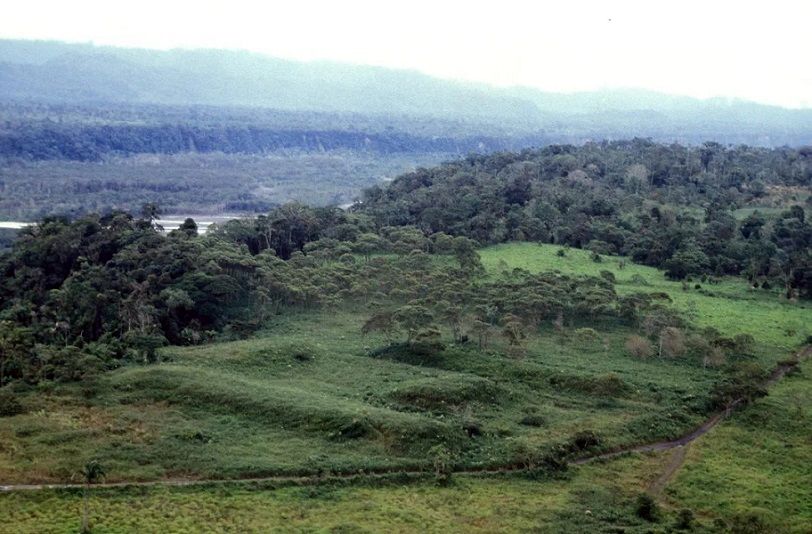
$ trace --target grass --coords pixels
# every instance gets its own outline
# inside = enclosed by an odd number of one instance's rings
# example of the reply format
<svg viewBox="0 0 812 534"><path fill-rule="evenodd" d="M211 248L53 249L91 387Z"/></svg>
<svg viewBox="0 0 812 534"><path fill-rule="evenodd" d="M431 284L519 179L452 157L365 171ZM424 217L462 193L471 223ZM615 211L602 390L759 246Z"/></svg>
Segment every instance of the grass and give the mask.
<svg viewBox="0 0 812 534"><path fill-rule="evenodd" d="M617 281L616 290L623 294L638 292L665 292L671 297L674 306L702 327L714 327L729 337L743 332L752 335L761 345L766 364L786 357L786 352L796 349L812 332L812 308L808 303L786 301L778 291L753 290L742 278L723 277L716 283L692 282L685 291L681 282L668 280L658 269L625 261L624 268L620 267L623 258L603 255L600 263L592 261L590 252L576 249L566 249L564 258L556 254L563 248L553 245L526 243L512 243L486 248L480 252L483 263L490 272L497 272L505 268L520 268L533 272L559 270L563 273L599 276L601 271L613 272ZM634 277L640 277L646 285L633 281ZM693 287L697 283L703 286L698 290Z"/></svg>
<svg viewBox="0 0 812 534"><path fill-rule="evenodd" d="M728 421L691 447L685 465L667 490L669 501L694 509L702 516L710 518L719 517L727 519L755 513L771 531L807 532L812 522L812 401L812 362L807 360L801 367L801 373L786 378L772 389L769 396L759 400L745 411L738 412Z"/></svg>
<svg viewBox="0 0 812 534"><path fill-rule="evenodd" d="M599 340L575 342L562 335L543 331L529 341L526 357L520 360L505 356L498 344L485 350L449 348L424 366L368 356L368 348L385 344L382 339L362 338L358 333L366 315L344 311L281 316L269 327L272 332L250 340L165 350L163 363L150 366L129 366L103 375L89 392L75 385L44 388L22 397L28 413L0 419L0 481L67 481L89 458L104 458L110 480L149 480L170 477L237 477L308 473L318 470L349 471L428 466L426 451L436 443L444 443L457 454L458 463L469 466L507 463L520 443L539 448L567 440L579 430L592 430L604 437L607 446L673 436L700 419L686 407L700 400L719 372L678 361L637 361L623 352L626 329L604 329ZM544 427L521 424L529 414L545 418ZM471 437L466 430L474 424L479 435ZM655 425L652 420L657 414L664 415ZM318 338L310 329L319 324Z"/></svg>
<svg viewBox="0 0 812 534"><path fill-rule="evenodd" d="M186 532L193 531L266 532L270 531L299 532L527 532L594 532L622 526L626 532L652 532L652 525L634 515L633 498L647 481L638 474L657 464L657 458L626 458L607 464L584 467L561 479L531 480L517 476L487 477L455 477L449 487L438 487L431 481L377 483L348 486L337 484L315 487L274 487L266 485L240 485L185 488L154 488L94 490L91 500L94 532ZM7 510L6 524L13 524L17 533L54 533L75 531L81 508L81 493L76 491L44 491L0 495L0 508Z"/></svg>
<svg viewBox="0 0 812 534"><path fill-rule="evenodd" d="M614 324L592 324L598 335L573 337L575 325L560 333L547 324L530 333L523 358L512 357L498 339L485 349L452 346L418 363L394 351L373 354L386 340L359 334L369 309L342 309L280 315L253 339L193 347L165 348L160 365L123 367L87 384L46 384L20 394L26 413L0 419L0 482L70 481L87 460L100 458L111 481L175 478L217 478L431 468L430 448L440 442L452 451L457 466L497 465L514 461L518 450L536 450L567 441L580 430L596 432L605 448L678 436L702 420L701 407L720 372L688 359L634 359L622 348L631 329ZM530 481L520 477L456 478L455 486L439 488L429 482L313 488L258 488L245 485L96 491L92 499L99 532L219 530L397 531L597 531L623 528L629 532L666 529L666 522L650 526L633 514L634 497L664 469L666 455L645 455L577 468L565 479ZM709 530L715 518L729 520L742 510L762 507L769 524L794 529L809 518L809 492L801 486L809 474L808 424L787 422L799 402L804 418L809 418L808 379L792 378L773 395L700 440L691 450L685 468L666 490L666 516L670 519L679 507L691 507ZM664 292L697 326L712 326L728 336L748 332L757 340L756 359L766 367L784 358L805 339L812 317L805 304L785 301L775 292L751 291L742 280L722 279L699 290L666 280L658 270L606 257L598 264L585 251L567 250L564 258L550 245L510 244L480 251L489 273L511 268L595 275L606 269L616 275L618 292ZM63 532L75 529L81 495L67 490L0 496L0 504L15 532Z"/></svg>

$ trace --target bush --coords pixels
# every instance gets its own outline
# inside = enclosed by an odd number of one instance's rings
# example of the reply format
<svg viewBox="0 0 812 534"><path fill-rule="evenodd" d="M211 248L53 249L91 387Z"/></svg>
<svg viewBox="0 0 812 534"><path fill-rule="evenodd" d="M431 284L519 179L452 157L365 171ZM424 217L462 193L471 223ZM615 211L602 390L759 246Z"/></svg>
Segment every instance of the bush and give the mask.
<svg viewBox="0 0 812 534"><path fill-rule="evenodd" d="M662 438L671 439L680 436L690 427L692 420L691 415L686 408L672 407L665 407L658 409L654 409L634 418L625 425L626 430L638 440L645 441Z"/></svg>
<svg viewBox="0 0 812 534"><path fill-rule="evenodd" d="M423 410L434 410L438 411L453 410L473 401L478 401L485 404L492 404L497 402L501 390L495 383L487 379L476 377L457 377L453 378L441 378L402 383L387 395L393 401Z"/></svg>
<svg viewBox="0 0 812 534"><path fill-rule="evenodd" d="M635 512L638 517L651 522L657 521L659 517L659 508L655 500L651 496L646 493L640 493L637 497L635 507Z"/></svg>
<svg viewBox="0 0 812 534"><path fill-rule="evenodd" d="M737 334L733 339L736 351L743 355L751 355L755 344L755 340L753 336L749 334Z"/></svg>
<svg viewBox="0 0 812 534"><path fill-rule="evenodd" d="M677 517L675 525L675 528L681 530L690 530L693 528L694 516L693 512L690 509L684 508L677 513Z"/></svg>
<svg viewBox="0 0 812 534"><path fill-rule="evenodd" d="M521 419L519 423L524 426L539 427L546 425L546 420L543 416L536 414L530 414L525 416Z"/></svg>
<svg viewBox="0 0 812 534"><path fill-rule="evenodd" d="M770 522L766 519L765 514L759 511L749 511L744 513L740 513L733 516L730 522L729 531L734 534L763 534L772 533L776 531L770 524Z"/></svg>
<svg viewBox="0 0 812 534"><path fill-rule="evenodd" d="M437 444L430 449L428 453L432 460L434 474L436 483L441 486L446 486L450 484L453 472L453 457L450 451L442 444Z"/></svg>
<svg viewBox="0 0 812 534"><path fill-rule="evenodd" d="M594 432L590 430L583 430L576 433L569 441L569 450L574 453L581 452L600 446L602 443L602 438Z"/></svg>
<svg viewBox="0 0 812 534"><path fill-rule="evenodd" d="M649 358L653 353L653 347L651 343L647 338L637 335L631 335L626 341L624 346L627 352L632 356L642 359Z"/></svg>
<svg viewBox="0 0 812 534"><path fill-rule="evenodd" d="M768 374L759 366L753 363L741 363L736 365L728 375L714 385L711 391L710 409L719 409L727 407L731 402L739 400L747 404L755 399L767 395L763 385Z"/></svg>
<svg viewBox="0 0 812 534"><path fill-rule="evenodd" d="M586 327L577 329L573 332L575 339L582 343L594 342L600 339L600 336L597 331L592 328Z"/></svg>
<svg viewBox="0 0 812 534"><path fill-rule="evenodd" d="M613 284L616 283L616 278L614 274L610 271L605 270L601 270L599 274L600 274L600 277L609 282Z"/></svg>
<svg viewBox="0 0 812 534"><path fill-rule="evenodd" d="M483 430L480 422L475 420L468 419L468 420L463 421L462 427L463 431L467 434L469 438L473 438L478 437L483 435Z"/></svg>
<svg viewBox="0 0 812 534"><path fill-rule="evenodd" d="M642 276L638 274L634 274L630 279L630 283L636 285L646 286L650 285L646 279Z"/></svg>
<svg viewBox="0 0 812 534"><path fill-rule="evenodd" d="M24 409L16 397L8 390L0 390L0 417L5 417L17 415L23 413Z"/></svg>
<svg viewBox="0 0 812 534"><path fill-rule="evenodd" d="M357 439L366 437L375 433L376 430L371 421L366 418L354 418L353 420L341 426L336 433L331 433L331 437L334 439Z"/></svg>
<svg viewBox="0 0 812 534"><path fill-rule="evenodd" d="M607 397L619 396L625 394L629 389L628 385L618 376L613 373L608 373L603 375L586 377L570 375L555 375L550 377L549 381L552 386L592 395Z"/></svg>
<svg viewBox="0 0 812 534"><path fill-rule="evenodd" d="M686 351L685 337L680 329L673 327L665 327L660 334L660 344L662 355L671 358L675 358L683 355Z"/></svg>

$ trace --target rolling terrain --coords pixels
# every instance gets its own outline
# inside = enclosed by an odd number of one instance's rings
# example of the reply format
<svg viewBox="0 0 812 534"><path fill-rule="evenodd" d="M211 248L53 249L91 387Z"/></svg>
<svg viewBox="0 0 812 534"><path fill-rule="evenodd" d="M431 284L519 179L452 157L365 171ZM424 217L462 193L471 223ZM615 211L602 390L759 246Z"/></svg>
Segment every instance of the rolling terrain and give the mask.
<svg viewBox="0 0 812 534"><path fill-rule="evenodd" d="M566 326L560 332L546 325L528 335L525 354L517 359L503 342L495 339L486 349L451 345L430 359L375 350L388 344L381 336L359 334L366 315L359 310L340 308L332 313L304 312L275 320L250 340L161 350L159 365L127 367L102 375L94 383L40 387L22 395L27 414L0 419L4 448L0 453L0 481L6 483L64 482L90 457L105 459L107 482L168 479L229 478L409 470L434 473L435 442L445 442L456 470L536 463L531 452L594 436L584 450L597 451L680 436L703 420L699 410L721 371L689 357L636 359L623 346L631 330L611 322ZM584 530L624 524L630 531L651 529L650 524L634 515L633 500L668 463L668 452L608 460L528 481L522 474L453 478L450 486L441 489L420 479L401 487L405 479L326 483L310 488L275 488L273 481L249 486L215 484L198 488L103 489L93 492L93 510L99 510L98 529L149 528L155 521L170 528L196 528L202 520L221 528L252 528L278 521L299 528L331 528L356 522L372 529L379 519L408 532L430 518L438 530L487 530L497 525L512 529L573 524ZM768 368L789 357L805 338L812 317L805 305L778 300L776 293L754 293L738 279L721 280L709 293L683 287L650 267L621 264L621 258L607 257L597 265L585 251L568 250L562 258L556 245L510 244L481 250L488 278L514 268L592 276L598 268L614 273L619 293L643 290L669 294L675 310L693 310L692 322L699 328L712 326L730 337L747 331L756 341L749 360ZM685 463L662 489L666 518L687 506L706 529L751 511L747 501L721 506L735 486L720 484L710 496L704 462L746 462L750 454L779 454L745 438L759 417L783 419L810 413L803 373L774 386L779 393L742 410L690 446ZM16 510L10 519L22 532L37 525L55 532L67 530L76 518L77 495L70 490L0 494L0 505ZM803 504L803 475L787 480L786 514L763 512L757 520L799 532L810 512ZM141 513L121 515L133 495L141 495ZM803 440L803 424L782 438ZM725 448L732 438L741 452L731 456ZM777 325L798 328L791 336ZM404 508L399 518L392 516L395 506ZM158 512L170 501L172 512Z"/></svg>

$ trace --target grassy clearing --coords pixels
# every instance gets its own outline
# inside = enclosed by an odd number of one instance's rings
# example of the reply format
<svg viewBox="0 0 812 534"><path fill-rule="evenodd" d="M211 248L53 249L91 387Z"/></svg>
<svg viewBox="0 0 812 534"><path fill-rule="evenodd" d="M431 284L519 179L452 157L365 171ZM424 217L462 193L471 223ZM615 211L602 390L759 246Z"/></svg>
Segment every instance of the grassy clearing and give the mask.
<svg viewBox="0 0 812 534"><path fill-rule="evenodd" d="M506 357L498 344L483 350L450 347L422 366L369 356L366 349L384 344L381 339L359 337L365 314L345 312L285 316L270 327L274 333L245 341L164 350L164 363L145 367L131 366L104 375L95 385L43 388L23 397L28 413L1 419L0 478L3 482L66 481L90 458L104 459L110 480L149 480L167 477L233 477L428 466L427 450L439 441L454 451L459 465L488 465L512 461L514 452L524 445L538 447L566 441L581 430L598 432L607 447L679 434L700 419L687 408L701 400L718 372L680 361L638 361L623 353L626 330L606 328L598 340L574 342L565 334L542 331L530 339L524 359ZM317 338L310 329L320 324Z"/></svg>
<svg viewBox="0 0 812 534"><path fill-rule="evenodd" d="M92 502L94 532L139 532L159 530L163 532L213 531L250 532L284 531L351 532L527 532L593 532L622 527L627 532L659 532L664 525L653 525L635 516L633 502L635 496L647 482L639 473L656 468L659 459L651 457L622 458L614 463L583 467L561 479L531 480L517 476L489 477L455 477L450 487L439 487L430 481L368 485L271 488L267 486L239 485L192 488L148 488L92 491ZM81 511L81 493L77 491L44 491L36 493L0 494L0 509L8 510L7 521L20 533L54 533L75 531Z"/></svg>
<svg viewBox="0 0 812 534"><path fill-rule="evenodd" d="M560 246L528 243L512 243L487 248L480 251L483 263L490 272L498 272L502 269L522 268L532 272L559 270L563 273L598 276L602 270L612 272L617 280L617 290L622 293L647 292L665 292L670 296L675 307L683 312L698 325L713 327L729 336L741 333L751 334L761 344L764 363L771 363L786 356L787 352L794 350L812 333L812 309L807 302L788 302L778 291L752 290L742 278L723 278L712 284L694 280L685 291L681 282L667 280L661 271L651 267L634 264L626 259L624 268L620 267L623 257L603 256L601 262L593 262L590 252L576 249L565 249L565 257L557 256ZM698 282L700 289L693 287Z"/></svg>
<svg viewBox="0 0 812 534"><path fill-rule="evenodd" d="M720 517L730 523L735 516L746 517L751 514L757 516L768 531L808 532L812 521L812 418L812 361L805 361L799 373L786 378L772 389L769 396L740 412L691 447L685 465L667 490L668 501L689 507L708 518Z"/></svg>
<svg viewBox="0 0 812 534"><path fill-rule="evenodd" d="M90 385L43 385L21 395L27 413L0 419L0 482L69 481L88 459L102 459L110 481L182 477L217 478L396 468L430 468L430 446L444 442L458 466L480 466L515 461L517 452L564 442L583 429L599 434L603 448L676 436L702 419L696 410L721 372L688 360L634 359L622 347L631 330L614 324L593 324L597 336L576 339L572 326L559 333L547 324L528 336L524 358L511 357L498 339L483 349L453 346L419 362L388 353L373 357L371 350L386 344L384 338L359 335L369 311L344 309L278 316L255 339L163 350L160 365L127 367L107 373ZM766 508L769 524L796 530L809 520L808 466L810 405L808 379L791 378L769 397L693 445L685 468L667 488L666 519L652 525L634 516L632 500L664 469L668 455L637 456L574 469L567 479L531 481L518 477L458 478L451 488L439 488L430 483L350 487L258 489L245 486L94 491L93 502L99 532L219 530L414 531L546 531L591 532L621 528L628 532L666 530L677 509L690 506L709 530L715 518L727 520L746 508ZM750 291L742 281L726 279L699 290L666 280L659 271L608 257L596 264L585 251L568 250L565 257L557 256L558 247L514 243L482 250L483 261L491 273L510 268L595 275L606 269L616 275L618 292L664 292L700 326L712 326L727 335L745 332L756 337L758 361L767 367L786 357L806 336L812 317L805 305L782 300L776 292ZM0 507L15 532L67 532L76 528L81 502L77 492L0 495ZM787 422L797 408L804 418Z"/></svg>

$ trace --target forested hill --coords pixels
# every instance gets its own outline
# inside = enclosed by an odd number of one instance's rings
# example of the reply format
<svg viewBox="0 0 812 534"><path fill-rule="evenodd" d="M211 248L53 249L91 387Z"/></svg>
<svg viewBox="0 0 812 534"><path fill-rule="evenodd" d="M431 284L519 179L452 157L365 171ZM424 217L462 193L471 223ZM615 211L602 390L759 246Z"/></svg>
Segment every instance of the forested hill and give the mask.
<svg viewBox="0 0 812 534"><path fill-rule="evenodd" d="M812 148L793 149L727 148L713 142L694 148L677 145L664 145L638 139L632 141L593 143L582 146L556 145L521 152L476 156L400 176L385 188L377 186L366 190L358 210L372 217L379 226L416 226L428 234L439 232L472 238L483 245L523 239L590 249L596 254L620 254L640 263L661 267L674 278L705 274L745 274L752 280L766 277L779 279L808 293L812 292L812 228L804 215L812 203ZM777 217L769 217L770 207L790 210Z"/></svg>
<svg viewBox="0 0 812 534"><path fill-rule="evenodd" d="M106 155L126 156L138 154L169 154L218 152L228 154L261 154L283 150L299 150L307 152L323 152L341 150L357 151L376 154L411 153L435 153L458 154L515 148L522 145L542 145L546 139L543 134L512 139L486 136L446 137L419 137L401 132L375 133L335 130L278 130L246 126L213 128L190 124L158 125L101 125L69 127L51 124L0 132L0 157L44 160L100 161Z"/></svg>
<svg viewBox="0 0 812 534"><path fill-rule="evenodd" d="M382 114L388 116L409 116L448 120L479 120L477 135L492 135L506 123L528 134L540 131L570 138L613 139L641 136L666 141L698 143L708 140L769 146L808 144L812 130L812 110L792 110L749 102L718 99L700 100L639 90L612 90L557 95L530 88L506 89L434 78L418 72L324 62L295 62L247 52L215 50L179 50L163 51L116 48L54 42L0 40L0 102L98 103L227 106L239 106L305 112Z"/></svg>
<svg viewBox="0 0 812 534"><path fill-rule="evenodd" d="M717 275L743 275L763 294L782 292L788 300L812 298L812 225L805 211L810 202L812 150L732 148L710 143L696 149L637 140L580 146L556 145L537 150L479 156L400 176L388 186L366 190L363 204L351 210L286 203L259 217L231 220L200 235L192 218L167 234L156 226L157 206L145 205L140 219L121 212L87 215L73 219L51 217L24 229L9 253L0 254L0 335L10 349L5 374L29 380L82 376L83 356L90 356L94 366L116 365L116 360L154 357L156 348L166 343L198 343L228 328L233 334L259 328L270 310L291 306L335 306L346 299L363 297L365 305L399 295L428 301L444 290L450 303L462 295L455 283L476 278L483 271L476 246L507 241L529 241L560 244L559 256L569 255L566 245L590 250L593 263L607 262L608 253L629 258L610 260L622 270L628 261L662 267L669 278L683 280L685 291L718 282ZM546 318L584 303L592 320L599 310L629 311L612 290L613 274L582 283L553 275L537 280ZM495 288L501 302L518 303L528 281ZM433 266L443 269L452 262L434 263L427 253L452 255L460 266L438 277L427 276ZM483 285L470 286L472 296L482 297ZM452 283L441 290L432 285L444 279ZM45 342L48 352L33 357ZM387 265L402 265L404 270L390 270ZM632 283L647 286L645 278Z"/></svg>
<svg viewBox="0 0 812 534"><path fill-rule="evenodd" d="M0 92L6 99L27 101L153 103L175 105L251 106L295 110L376 112L444 117L472 116L520 120L537 114L534 105L524 100L506 95L493 95L482 88L440 80L415 72L323 62L297 62L241 51L207 50L182 50L162 51L119 48L52 42L0 41Z"/></svg>

